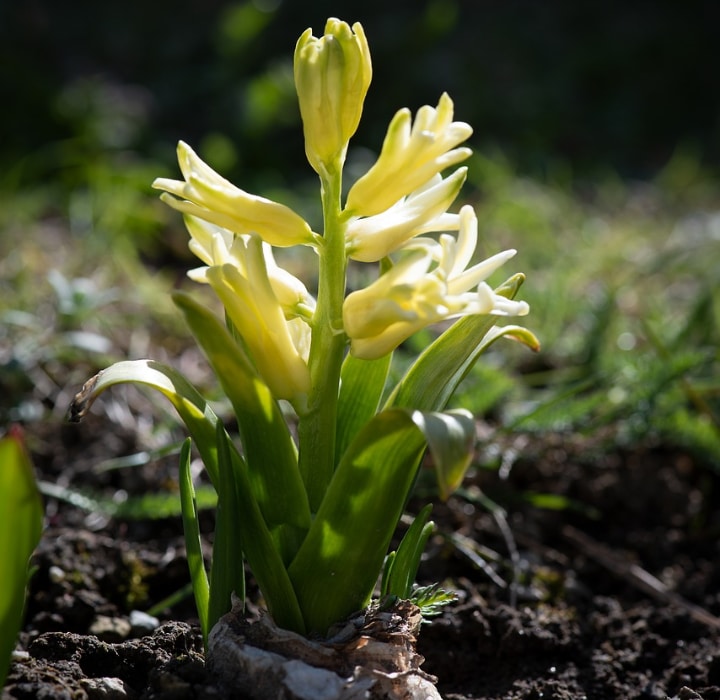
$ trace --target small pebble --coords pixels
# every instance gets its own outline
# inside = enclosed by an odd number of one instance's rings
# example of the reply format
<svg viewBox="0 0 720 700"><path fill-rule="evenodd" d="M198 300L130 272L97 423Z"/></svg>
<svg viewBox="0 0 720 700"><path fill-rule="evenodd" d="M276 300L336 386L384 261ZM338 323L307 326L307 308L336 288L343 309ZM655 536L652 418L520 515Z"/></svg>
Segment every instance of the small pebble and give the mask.
<svg viewBox="0 0 720 700"><path fill-rule="evenodd" d="M114 643L122 641L128 638L131 632L131 625L129 621L123 618L117 617L111 617L103 615L97 615L89 629L89 633L96 636L102 641L110 643Z"/></svg>
<svg viewBox="0 0 720 700"><path fill-rule="evenodd" d="M159 619L142 611L134 610L130 612L129 618L132 636L138 637L150 634L159 626Z"/></svg>
<svg viewBox="0 0 720 700"><path fill-rule="evenodd" d="M87 695L88 700L126 700L130 697L122 680L118 678L104 677L106 678L83 678L80 682Z"/></svg>
<svg viewBox="0 0 720 700"><path fill-rule="evenodd" d="M679 691L677 696L678 700L702 700L702 696L694 690L684 685Z"/></svg>
<svg viewBox="0 0 720 700"><path fill-rule="evenodd" d="M57 566L51 566L48 571L48 575L51 582L57 584L62 582L65 578L65 573L63 569Z"/></svg>

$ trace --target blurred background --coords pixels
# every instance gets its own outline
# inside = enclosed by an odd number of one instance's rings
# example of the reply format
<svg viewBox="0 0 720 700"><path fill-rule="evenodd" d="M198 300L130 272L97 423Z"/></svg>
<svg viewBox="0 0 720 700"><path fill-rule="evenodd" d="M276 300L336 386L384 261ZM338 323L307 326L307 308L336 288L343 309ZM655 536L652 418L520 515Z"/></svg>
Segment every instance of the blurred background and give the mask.
<svg viewBox="0 0 720 700"><path fill-rule="evenodd" d="M678 147L691 150L703 164L717 163L720 152L720 129L716 55L720 8L713 0L612 2L447 0L335 2L191 0L184 2L110 2L30 0L21 3L4 1L0 10L2 85L6 100L2 118L4 172L54 143L81 140L75 148L125 149L144 157L170 160L171 145L180 138L206 147L233 174L246 180L292 181L304 168L292 76L292 49L299 34L309 25L320 36L326 17L341 13L348 22L361 21L371 42L375 73L359 142L373 149L395 109L436 102L441 91L448 91L456 102L458 116L475 127L475 148L501 148L521 170L540 175L560 168L582 178L612 171L626 177L651 177L667 164ZM28 166L27 178L42 175Z"/></svg>
<svg viewBox="0 0 720 700"><path fill-rule="evenodd" d="M543 340L544 352L531 358L506 347L473 374L460 401L511 430L578 430L613 425L613 440L653 439L690 445L714 464L720 459L718 432L718 269L720 265L720 95L716 55L720 4L711 0L618 2L445 0L294 2L285 0L154 2L0 1L0 88L5 98L0 115L0 350L3 422L63 412L76 382L108 361L152 352L173 356L189 343L166 294L192 264L180 218L160 204L149 185L156 176L178 176L174 148L180 138L190 143L212 166L244 189L293 205L317 226L317 184L305 158L291 69L294 43L308 25L320 36L328 15L365 25L375 69L362 123L349 155L348 180L361 171L379 149L389 120L398 108L433 104L445 90L455 101L456 118L474 126L469 181L462 197L478 206L484 256L508 246L520 249L511 266L529 275L522 294L533 306L528 324Z"/></svg>
<svg viewBox="0 0 720 700"><path fill-rule="evenodd" d="M290 184L305 171L292 78L292 49L299 34L309 25L320 36L326 17L341 13L348 22L361 21L371 42L375 73L358 142L374 149L395 109L436 102L441 91L448 91L456 102L458 116L475 127L474 148L501 149L520 170L536 175L563 172L562 176L588 178L612 172L624 177L649 178L665 167L678 148L686 149L704 165L717 164L720 153L720 98L715 57L720 8L713 0L621 2L426 0L389 3L379 1L294 3L287 0L155 2L151 3L77 0L61 5L48 0L4 1L0 7L0 81L6 101L2 116L2 170L22 168L28 181L49 175L50 167L70 166L57 151L62 147L79 159L112 149L171 164L173 145L180 137L204 149L231 174L250 182Z"/></svg>

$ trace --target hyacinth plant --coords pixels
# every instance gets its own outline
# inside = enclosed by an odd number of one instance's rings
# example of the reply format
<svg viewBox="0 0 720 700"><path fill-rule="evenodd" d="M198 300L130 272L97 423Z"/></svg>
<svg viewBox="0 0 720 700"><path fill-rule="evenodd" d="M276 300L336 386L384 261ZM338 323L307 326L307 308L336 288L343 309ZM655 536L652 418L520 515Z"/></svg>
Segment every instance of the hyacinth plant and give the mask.
<svg viewBox="0 0 720 700"><path fill-rule="evenodd" d="M458 486L470 462L474 443L474 419L466 410L445 411L449 398L480 355L497 339L506 335L536 349L538 340L527 329L515 325L495 326L499 318L527 314L528 304L513 299L524 278L517 273L494 291L484 280L516 253L511 249L474 263L478 223L472 206L449 213L467 174L464 167L442 175L469 156L470 125L453 120L453 101L444 93L436 107L423 106L414 117L404 108L393 117L376 163L342 195L342 172L349 141L357 129L371 77L370 53L362 27L330 18L320 39L309 28L296 43L294 70L308 161L319 177L323 219L319 232L288 206L242 191L219 175L182 142L177 149L183 180L157 179L154 184L167 204L184 214L192 251L204 264L188 273L192 280L210 286L225 310L222 319L189 293L175 292L174 297L234 409L240 434L233 439L198 391L175 369L149 360L119 362L90 380L76 398L71 413L78 419L102 390L121 382L143 383L163 393L182 417L218 495L216 526L210 572L204 570L190 468L190 441L181 452L180 482L189 565L204 635L230 607L231 592L244 597L244 562L250 566L271 616L279 626L305 634L325 634L329 627L367 604L380 580L380 593L408 598L432 524L426 507L408 529L396 552L386 553L415 481L424 451L429 448L442 499ZM415 332L446 319L457 319L415 359L396 386L386 386L393 351ZM273 248L309 245L317 255L317 291L314 297L302 281L275 263ZM364 288L346 292L349 262L375 266L377 277Z"/></svg>

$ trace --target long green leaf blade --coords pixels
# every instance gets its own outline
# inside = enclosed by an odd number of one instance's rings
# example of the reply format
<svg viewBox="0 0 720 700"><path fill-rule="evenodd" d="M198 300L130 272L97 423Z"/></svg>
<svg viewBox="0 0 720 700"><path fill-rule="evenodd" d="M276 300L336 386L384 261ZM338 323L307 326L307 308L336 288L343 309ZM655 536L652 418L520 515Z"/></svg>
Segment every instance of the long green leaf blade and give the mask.
<svg viewBox="0 0 720 700"><path fill-rule="evenodd" d="M41 536L43 517L43 505L35 483L31 461L18 428L0 439L0 489L2 508L0 515L0 617L0 689L4 684L11 657L22 622L28 573L28 561Z"/></svg>
<svg viewBox="0 0 720 700"><path fill-rule="evenodd" d="M455 421L466 427L464 420L450 416L448 422L434 420L418 411L392 409L378 414L360 431L343 456L307 536L290 567L289 572L303 612L308 631L324 633L330 625L341 620L367 603L382 567L387 548L412 486L427 442L432 441L437 447L436 460L440 460L446 470L453 471L452 460L457 460ZM467 444L466 432L462 431L461 443ZM447 448L441 448L443 440L447 442Z"/></svg>
<svg viewBox="0 0 720 700"><path fill-rule="evenodd" d="M190 469L191 459L191 440L189 437L183 444L180 456L180 469L179 480L183 527L185 540L188 565L205 647L207 648L207 638L209 631L208 619L209 601L209 583L204 564L198 518L197 503Z"/></svg>
<svg viewBox="0 0 720 700"><path fill-rule="evenodd" d="M70 412L72 420L80 420L97 396L110 387L122 383L136 383L148 386L162 393L173 405L185 423L196 445L215 488L220 494L220 471L218 461L217 433L219 420L196 389L179 373L171 367L149 360L117 362L88 381L74 400ZM252 490L246 464L226 434L237 493L238 511L241 525L238 535L237 557L243 551L265 596L268 608L278 625L301 633L304 629L302 616L282 558L267 527Z"/></svg>
<svg viewBox="0 0 720 700"><path fill-rule="evenodd" d="M102 392L115 385L125 383L133 383L147 386L162 393L174 407L185 424L199 451L212 483L217 490L219 475L217 465L217 449L215 439L218 418L202 396L183 375L167 365L150 360L135 360L115 363L86 382L82 389L75 397L70 408L70 420L76 422L82 419L93 403Z"/></svg>
<svg viewBox="0 0 720 700"><path fill-rule="evenodd" d="M415 518L409 529L405 534L392 559L387 578L383 583L382 595L393 595L407 600L412 592L412 586L415 580L424 548L430 536L434 530L434 523L428 521L433 506L428 503Z"/></svg>
<svg viewBox="0 0 720 700"><path fill-rule="evenodd" d="M297 450L281 410L266 384L261 379L227 329L212 313L188 295L177 293L173 297L206 355L234 409L238 422L253 492L270 529L283 525L293 526L303 531L309 527L311 518L307 496L298 467Z"/></svg>
<svg viewBox="0 0 720 700"><path fill-rule="evenodd" d="M296 595L280 552L276 547L276 543L264 521L259 507L252 493L247 472L247 468L232 442L226 436L226 443L229 450L236 490L237 513L239 514L239 543L263 595L268 609L278 626L301 633L305 633L305 626Z"/></svg>
<svg viewBox="0 0 720 700"><path fill-rule="evenodd" d="M373 589L391 537L402 512L408 492L413 483L425 445L423 437L405 411L385 411L371 420L351 444L337 468L313 523L289 571L309 632L325 633L329 627L365 605Z"/></svg>
<svg viewBox="0 0 720 700"><path fill-rule="evenodd" d="M244 601L245 595L245 583L243 559L239 546L238 535L242 528L242 519L237 488L228 439L222 426L218 426L217 438L220 479L211 569L208 611L208 625L211 629L221 617L232 608L231 599L233 593Z"/></svg>
<svg viewBox="0 0 720 700"><path fill-rule="evenodd" d="M349 354L345 358L341 373L341 382L339 395L336 446L336 464L352 440L359 431L377 412L382 396L392 358L392 352L376 360L364 360L356 358Z"/></svg>

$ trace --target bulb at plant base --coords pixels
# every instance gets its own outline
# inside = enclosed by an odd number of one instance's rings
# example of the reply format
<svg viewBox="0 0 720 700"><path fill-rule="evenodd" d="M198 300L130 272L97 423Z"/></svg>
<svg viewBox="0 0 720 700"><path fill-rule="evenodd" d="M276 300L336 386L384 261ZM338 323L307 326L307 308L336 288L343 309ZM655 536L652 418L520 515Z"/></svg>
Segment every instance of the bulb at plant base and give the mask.
<svg viewBox="0 0 720 700"><path fill-rule="evenodd" d="M358 22L351 27L346 23L331 17L326 23L324 36L318 38L313 36L311 27L303 33L297 42L294 59L294 74L304 132L306 153L309 163L318 174L335 170L342 166L348 142L358 127L366 94L372 77L372 71L369 47L362 27Z"/></svg>
<svg viewBox="0 0 720 700"><path fill-rule="evenodd" d="M354 215L371 216L386 210L399 200L420 187L439 172L466 159L472 153L468 147L456 147L472 135L472 128L466 123L453 121L454 107L449 95L443 93L436 108L425 105L419 109L413 123L409 109L402 109L397 112L390 123L379 157L373 166L353 185L348 194L346 210Z"/></svg>
<svg viewBox="0 0 720 700"><path fill-rule="evenodd" d="M287 206L246 192L226 180L205 163L188 145L181 141L177 149L179 165L185 180L181 181L158 177L153 183L153 188L165 191L160 199L175 209L215 224L237 234L255 233L272 245L283 247L301 244L312 244L315 237L310 227L304 219Z"/></svg>
<svg viewBox="0 0 720 700"><path fill-rule="evenodd" d="M414 333L436 322L465 315L486 314L505 316L524 316L530 311L525 301L513 301L495 293L484 280L516 254L515 250L505 250L467 269L477 243L477 220L473 207L465 206L460 211L460 227L457 239L449 234L442 235L439 242L431 239L415 239L406 245L403 258L367 287L349 294L343 305L344 329L350 339L352 355L361 359L376 359L389 353Z"/></svg>

